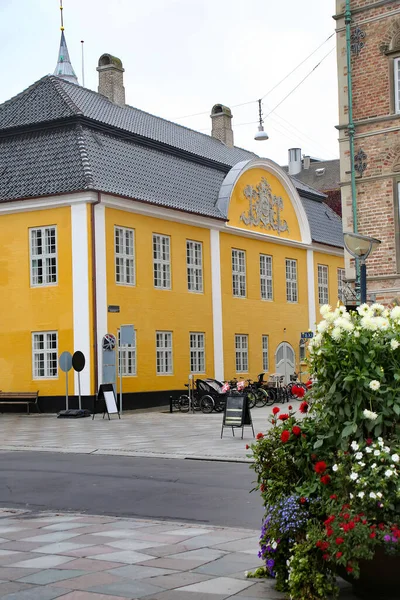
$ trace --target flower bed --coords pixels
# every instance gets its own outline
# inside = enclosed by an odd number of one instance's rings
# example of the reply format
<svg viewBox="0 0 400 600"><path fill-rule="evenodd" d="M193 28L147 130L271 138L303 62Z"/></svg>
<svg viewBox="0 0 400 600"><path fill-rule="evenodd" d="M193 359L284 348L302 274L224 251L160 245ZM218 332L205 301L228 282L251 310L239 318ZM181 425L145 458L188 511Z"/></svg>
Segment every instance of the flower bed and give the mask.
<svg viewBox="0 0 400 600"><path fill-rule="evenodd" d="M400 306L390 312L381 305L376 304L371 306L363 305L354 313L348 313L343 306L333 311L327 305L321 308L322 319L310 347L310 370L316 383L300 405L301 420L294 409L284 412L275 406L270 420L273 426L267 433L259 435L251 447L257 481L256 489L260 491L265 507L265 514L260 541L260 555L265 561L264 575L275 578L279 590L288 592L293 600L316 600L337 594L336 575L341 573L353 581L361 581L375 557L381 557L382 553L400 558L400 457Z"/></svg>

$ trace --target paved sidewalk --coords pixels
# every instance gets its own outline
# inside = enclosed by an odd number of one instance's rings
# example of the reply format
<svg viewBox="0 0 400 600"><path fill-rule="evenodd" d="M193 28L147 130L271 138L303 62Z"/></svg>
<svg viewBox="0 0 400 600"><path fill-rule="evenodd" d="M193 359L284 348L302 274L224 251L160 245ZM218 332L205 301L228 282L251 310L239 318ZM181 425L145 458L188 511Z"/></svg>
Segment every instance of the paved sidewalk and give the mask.
<svg viewBox="0 0 400 600"><path fill-rule="evenodd" d="M193 458L215 460L249 461L245 445L253 440L252 427L245 426L243 441L241 437L241 430L235 430L235 438L230 428L224 428L223 439L221 439L222 414L205 415L200 412L191 413L141 412L132 411L123 414L121 421L114 414L110 421L98 414L96 418L70 419L58 419L55 414L33 415L0 414L0 450L21 450L122 455L133 456L148 456L166 458ZM252 413L255 434L266 430L270 425L267 421L273 407L253 408ZM300 403L295 400L291 404L295 409ZM280 405L282 411L287 410L288 404Z"/></svg>
<svg viewBox="0 0 400 600"><path fill-rule="evenodd" d="M0 509L0 599L8 600L135 600L141 598L149 600L253 600L260 597L266 600L280 600L285 596L275 591L273 580L246 578L245 571L254 569L261 564L257 556L259 531L144 520L52 513L33 514L26 511ZM344 589L342 596L350 600L354 597Z"/></svg>

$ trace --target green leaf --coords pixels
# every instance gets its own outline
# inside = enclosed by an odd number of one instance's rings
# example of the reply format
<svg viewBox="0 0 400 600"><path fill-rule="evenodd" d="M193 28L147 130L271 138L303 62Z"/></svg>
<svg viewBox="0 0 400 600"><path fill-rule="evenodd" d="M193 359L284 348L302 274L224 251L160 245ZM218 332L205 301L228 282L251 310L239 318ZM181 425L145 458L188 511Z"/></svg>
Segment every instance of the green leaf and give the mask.
<svg viewBox="0 0 400 600"><path fill-rule="evenodd" d="M353 424L346 426L343 430L341 435L343 439L344 438L350 436L353 432L354 431L353 426ZM357 425L356 428L357 430Z"/></svg>
<svg viewBox="0 0 400 600"><path fill-rule="evenodd" d="M324 439L320 439L318 440L317 440L314 444L313 448L316 449L321 447L322 445L323 447Z"/></svg>

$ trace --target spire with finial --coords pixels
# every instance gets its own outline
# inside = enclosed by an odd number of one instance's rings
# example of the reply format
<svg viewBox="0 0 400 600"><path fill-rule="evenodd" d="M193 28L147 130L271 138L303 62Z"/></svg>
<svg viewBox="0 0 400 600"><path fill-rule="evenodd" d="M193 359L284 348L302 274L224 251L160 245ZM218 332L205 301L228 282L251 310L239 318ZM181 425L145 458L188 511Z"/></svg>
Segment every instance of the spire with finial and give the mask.
<svg viewBox="0 0 400 600"><path fill-rule="evenodd" d="M75 84L78 84L78 80L71 63L66 42L64 33L63 16L63 11L62 0L60 0L61 26L61 36L59 52L57 66L53 74L68 81Z"/></svg>

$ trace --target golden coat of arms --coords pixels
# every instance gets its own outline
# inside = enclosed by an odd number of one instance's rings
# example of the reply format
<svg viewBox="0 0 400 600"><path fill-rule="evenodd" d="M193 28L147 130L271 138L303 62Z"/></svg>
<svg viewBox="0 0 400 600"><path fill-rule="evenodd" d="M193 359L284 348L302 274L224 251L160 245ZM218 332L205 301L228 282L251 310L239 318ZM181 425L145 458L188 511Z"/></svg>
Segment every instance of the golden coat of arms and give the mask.
<svg viewBox="0 0 400 600"><path fill-rule="evenodd" d="M252 185L247 185L244 190L244 196L248 199L249 205L249 209L247 213L243 212L239 218L247 225L251 225L269 230L274 230L279 234L289 230L287 222L281 218L281 212L284 207L283 198L272 194L270 185L263 176L260 182L255 189Z"/></svg>

